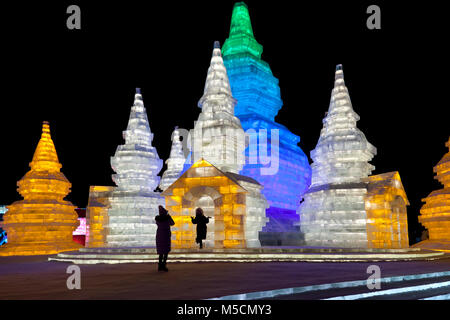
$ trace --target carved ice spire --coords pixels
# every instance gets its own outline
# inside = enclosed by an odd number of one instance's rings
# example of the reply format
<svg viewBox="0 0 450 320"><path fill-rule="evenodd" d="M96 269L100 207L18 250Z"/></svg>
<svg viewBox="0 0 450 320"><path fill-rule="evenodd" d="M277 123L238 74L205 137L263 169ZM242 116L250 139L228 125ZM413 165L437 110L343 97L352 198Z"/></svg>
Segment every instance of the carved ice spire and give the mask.
<svg viewBox="0 0 450 320"><path fill-rule="evenodd" d="M142 191L153 192L159 183L159 179L158 174L162 167L162 160L160 159L156 150L152 145L153 135L150 128L140 89L136 89L134 103L132 107L127 128L122 134L126 144L118 146L115 154L111 159L111 165L116 174L113 175L113 180L121 190L134 191L140 190Z"/></svg>
<svg viewBox="0 0 450 320"><path fill-rule="evenodd" d="M335 84L331 96L330 105L326 116L323 120L323 127L321 131L320 137L315 149L311 153L311 157L314 162L312 165L312 187L330 183L337 183L360 182L362 178L369 176L374 168L369 162L376 153L376 148L368 142L364 134L357 128L356 123L360 118L353 110L347 87L345 86L342 65L338 65L336 69L335 80Z"/></svg>
<svg viewBox="0 0 450 320"><path fill-rule="evenodd" d="M168 159L166 160L167 168L163 175L159 186L163 191L179 178L183 170L183 167L186 159L183 152L182 143L180 140L180 135L177 127L175 127L172 136L172 145L170 155Z"/></svg>
<svg viewBox="0 0 450 320"><path fill-rule="evenodd" d="M238 173L242 168L244 161L245 135L239 120L234 114L234 108L236 101L232 96L226 69L223 62L219 42L215 41L210 66L208 71L203 95L199 101L198 106L202 108L198 120L195 124L193 138L193 149L192 160L195 162L203 158L223 171L228 171Z"/></svg>

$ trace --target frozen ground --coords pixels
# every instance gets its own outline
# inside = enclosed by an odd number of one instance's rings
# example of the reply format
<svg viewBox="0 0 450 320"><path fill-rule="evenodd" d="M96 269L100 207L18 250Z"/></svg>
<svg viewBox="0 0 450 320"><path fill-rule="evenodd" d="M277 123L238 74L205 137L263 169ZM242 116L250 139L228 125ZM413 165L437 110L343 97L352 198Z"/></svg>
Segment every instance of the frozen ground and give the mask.
<svg viewBox="0 0 450 320"><path fill-rule="evenodd" d="M0 299L202 299L248 292L335 282L368 279L367 268L370 264L377 264L381 267L382 277L443 271L450 271L450 259L431 261L363 263L188 263L168 264L170 271L166 273L157 273L155 264L88 265L81 265L81 290L67 290L66 281L69 276L65 271L70 264L47 261L47 255L37 257L0 257Z"/></svg>

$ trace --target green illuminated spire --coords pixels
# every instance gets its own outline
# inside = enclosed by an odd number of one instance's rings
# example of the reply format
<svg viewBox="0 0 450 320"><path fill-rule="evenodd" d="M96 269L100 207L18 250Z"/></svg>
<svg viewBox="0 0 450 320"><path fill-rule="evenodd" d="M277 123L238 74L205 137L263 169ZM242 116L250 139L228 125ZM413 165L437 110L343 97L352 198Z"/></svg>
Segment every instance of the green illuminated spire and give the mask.
<svg viewBox="0 0 450 320"><path fill-rule="evenodd" d="M235 4L233 11L230 31L230 36L234 36L242 34L246 34L251 37L254 37L252 28L249 14L247 5L243 2L239 2Z"/></svg>
<svg viewBox="0 0 450 320"><path fill-rule="evenodd" d="M249 14L247 5L243 2L239 2L234 5L232 16L229 38L225 42L222 49L223 55L237 54L242 53L250 53L260 59L263 50L262 46L258 43L254 37Z"/></svg>

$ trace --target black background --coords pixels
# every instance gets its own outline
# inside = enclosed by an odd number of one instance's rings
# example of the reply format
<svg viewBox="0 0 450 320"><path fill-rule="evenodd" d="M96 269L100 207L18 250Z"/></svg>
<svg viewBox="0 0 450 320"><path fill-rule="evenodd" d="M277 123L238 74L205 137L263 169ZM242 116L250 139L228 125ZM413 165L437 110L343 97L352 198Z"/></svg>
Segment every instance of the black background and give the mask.
<svg viewBox="0 0 450 320"><path fill-rule="evenodd" d="M153 143L163 161L169 156L171 134L174 126L191 129L200 111L196 104L202 93L214 40L224 41L228 36L234 1L198 1L95 1L21 2L2 6L0 20L2 51L0 117L2 124L0 203L8 205L21 197L16 191L16 182L25 174L40 136L42 120L50 121L52 135L64 173L72 184L72 192L67 198L80 208L87 205L89 185L112 185L110 159L118 145L123 143L122 132L126 127L136 87L141 87L152 131L155 135ZM374 174L399 171L411 204L408 210L410 238L421 230L417 220L422 198L442 186L433 179L433 167L447 151L445 144L450 134L448 112L448 30L445 11L440 2L421 4L399 1L395 4L382 1L305 2L301 1L251 1L247 1L255 37L264 47L262 58L269 63L274 74L279 79L284 106L275 119L301 137L300 146L308 156L317 143L324 115L328 108L336 64L342 63L354 109L361 117L358 126L379 152L372 162L376 167ZM381 30L368 30L366 26L366 9L371 3L381 6ZM66 9L72 3L81 7L81 30L67 30L66 25Z"/></svg>
<svg viewBox="0 0 450 320"><path fill-rule="evenodd" d="M387 301L373 300L339 301L297 300L234 301L168 300L113 300L86 300L82 301L76 300L61 300L57 301L49 300L32 300L26 301L20 300L2 301L2 314L9 318L20 316L25 319L30 316L36 316L36 309L43 308L54 309L71 310L88 310L90 315L102 318L109 316L124 318L143 316L150 318L156 317L164 319L210 319L239 320L244 318L249 319L267 320L278 319L292 319L294 315L310 312L316 314L320 318L328 317L332 319L340 314L345 314L347 319L360 319L360 312L370 313L379 317L383 314L383 310L389 309L389 314L396 318L416 318L418 313L423 311L423 303L419 301ZM271 305L271 315L229 315L220 315L216 313L210 314L208 318L196 315L177 315L178 310L186 305L191 307L200 306L209 307L220 310L222 306L235 305L239 306L246 305ZM441 301L427 301L427 306L431 306L438 314L445 313L449 304ZM47 312L46 317L52 319L59 319L57 312Z"/></svg>

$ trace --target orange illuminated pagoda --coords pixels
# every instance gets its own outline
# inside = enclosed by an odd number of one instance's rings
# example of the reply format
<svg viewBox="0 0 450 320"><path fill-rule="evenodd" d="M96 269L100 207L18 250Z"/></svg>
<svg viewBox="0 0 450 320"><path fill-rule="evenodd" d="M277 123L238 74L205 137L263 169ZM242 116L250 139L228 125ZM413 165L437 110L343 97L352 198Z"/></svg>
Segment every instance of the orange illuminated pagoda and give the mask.
<svg viewBox="0 0 450 320"><path fill-rule="evenodd" d="M449 150L434 168L436 175L435 179L444 185L444 188L431 192L423 201L425 202L420 211L419 222L427 228L429 233L429 239L421 242L417 246L425 248L450 250L450 138L446 144Z"/></svg>
<svg viewBox="0 0 450 320"><path fill-rule="evenodd" d="M81 246L72 240L72 233L79 224L74 205L63 198L70 192L71 184L60 170L62 166L59 162L55 147L50 134L50 128L48 122L44 122L41 137L30 165L31 170L27 172L23 178L17 182L18 192L23 196L23 200L17 201L10 205L2 223L2 227L7 232L8 244L0 248L0 256L21 255L44 255L79 249Z"/></svg>

